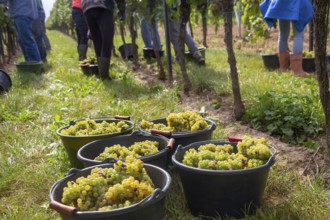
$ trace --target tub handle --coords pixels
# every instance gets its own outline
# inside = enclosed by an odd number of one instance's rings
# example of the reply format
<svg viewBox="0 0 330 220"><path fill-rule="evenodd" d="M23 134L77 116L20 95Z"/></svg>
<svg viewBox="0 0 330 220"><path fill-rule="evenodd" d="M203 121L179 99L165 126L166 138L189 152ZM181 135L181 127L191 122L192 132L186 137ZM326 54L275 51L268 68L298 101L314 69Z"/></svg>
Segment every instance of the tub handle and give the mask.
<svg viewBox="0 0 330 220"><path fill-rule="evenodd" d="M228 137L228 141L233 142L239 142L243 140L243 138L236 137L230 136Z"/></svg>
<svg viewBox="0 0 330 220"><path fill-rule="evenodd" d="M104 163L106 163L113 164L117 162L117 161L119 161L114 158L110 157L105 159L101 162Z"/></svg>
<svg viewBox="0 0 330 220"><path fill-rule="evenodd" d="M67 176L75 174L81 170L76 168L71 168L65 176Z"/></svg>
<svg viewBox="0 0 330 220"><path fill-rule="evenodd" d="M156 134L161 135L166 137L170 137L172 134L172 132L170 131L165 131L153 129L151 129L150 132L152 134Z"/></svg>
<svg viewBox="0 0 330 220"><path fill-rule="evenodd" d="M168 142L167 147L169 150L172 150L174 146L175 140L174 138L170 138Z"/></svg>
<svg viewBox="0 0 330 220"><path fill-rule="evenodd" d="M117 115L113 117L116 119L123 120L130 120L130 116L123 116Z"/></svg>
<svg viewBox="0 0 330 220"><path fill-rule="evenodd" d="M75 207L65 205L54 200L51 200L49 204L49 207L57 211L65 214L72 217L77 211L77 208Z"/></svg>
<svg viewBox="0 0 330 220"><path fill-rule="evenodd" d="M155 200L157 201L161 196L163 193L163 191L161 189L157 188L156 188L154 192L147 198L143 201L141 203L139 206L139 207L143 207L147 205Z"/></svg>

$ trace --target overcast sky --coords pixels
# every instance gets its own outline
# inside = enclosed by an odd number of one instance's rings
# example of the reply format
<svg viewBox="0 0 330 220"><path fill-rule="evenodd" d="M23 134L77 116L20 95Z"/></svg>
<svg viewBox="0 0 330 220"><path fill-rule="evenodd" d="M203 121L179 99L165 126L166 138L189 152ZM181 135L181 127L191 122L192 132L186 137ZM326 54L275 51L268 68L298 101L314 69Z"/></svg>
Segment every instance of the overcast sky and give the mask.
<svg viewBox="0 0 330 220"><path fill-rule="evenodd" d="M56 0L42 0L42 1L46 15L46 17L47 19L50 14L50 12L52 8L55 1Z"/></svg>

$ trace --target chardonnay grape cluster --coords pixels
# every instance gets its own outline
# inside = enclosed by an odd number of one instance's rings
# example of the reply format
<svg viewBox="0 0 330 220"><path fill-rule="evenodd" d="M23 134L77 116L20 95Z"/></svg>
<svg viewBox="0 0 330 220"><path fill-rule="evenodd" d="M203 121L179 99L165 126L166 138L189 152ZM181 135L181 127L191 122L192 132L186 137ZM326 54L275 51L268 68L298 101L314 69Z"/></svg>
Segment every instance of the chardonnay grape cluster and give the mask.
<svg viewBox="0 0 330 220"><path fill-rule="evenodd" d="M99 167L92 169L90 174L84 178L84 176L80 177L74 181L69 181L63 191L61 202L66 205L75 207L80 211L106 211L129 206L137 203L151 194L155 188L151 179L148 175L144 167L144 163L142 161L130 156L126 158L126 162L119 161L115 163L113 168L101 168Z"/></svg>
<svg viewBox="0 0 330 220"><path fill-rule="evenodd" d="M108 122L104 120L103 121L99 123L89 118L87 118L87 119L79 121L73 125L69 126L68 128L64 129L59 132L63 135L76 136L83 136L96 135L113 133L117 133L129 128L129 125L124 121L112 122Z"/></svg>
<svg viewBox="0 0 330 220"><path fill-rule="evenodd" d="M102 161L107 158L124 159L129 156L133 156L133 157L137 158L145 156L148 156L156 153L159 152L159 143L156 141L145 140L145 141L136 142L130 146L126 147L127 146L121 146L120 144L116 144L112 146L106 147L105 148L103 152L98 155L95 159L95 160L100 161Z"/></svg>
<svg viewBox="0 0 330 220"><path fill-rule="evenodd" d="M202 130L208 127L209 126L208 124L198 113L190 111L185 111L187 112L174 113L170 113L167 117L166 119L167 125L160 123L154 123L149 121L143 120L142 120L141 124L141 128L145 129L146 130L154 129L159 130L177 132L190 132L195 131Z"/></svg>
<svg viewBox="0 0 330 220"><path fill-rule="evenodd" d="M237 143L237 152L234 152L234 148L231 144L217 145L211 143L200 146L197 150L192 148L185 152L182 163L188 166L204 169L215 170L235 170L251 168L259 166L265 164L271 156L272 152L265 138L260 138L260 139L248 136L244 136L243 140Z"/></svg>

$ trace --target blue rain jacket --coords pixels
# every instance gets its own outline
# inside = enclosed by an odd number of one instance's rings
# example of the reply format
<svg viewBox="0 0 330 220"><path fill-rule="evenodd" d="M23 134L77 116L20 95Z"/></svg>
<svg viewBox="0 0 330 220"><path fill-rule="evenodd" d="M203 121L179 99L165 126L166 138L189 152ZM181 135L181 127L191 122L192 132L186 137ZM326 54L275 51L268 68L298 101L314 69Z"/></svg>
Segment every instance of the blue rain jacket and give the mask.
<svg viewBox="0 0 330 220"><path fill-rule="evenodd" d="M260 9L264 19L270 28L274 26L274 20L278 19L285 20L292 20L295 27L299 32L303 31L305 27L311 20L313 16L313 8L310 0L264 0L260 5Z"/></svg>

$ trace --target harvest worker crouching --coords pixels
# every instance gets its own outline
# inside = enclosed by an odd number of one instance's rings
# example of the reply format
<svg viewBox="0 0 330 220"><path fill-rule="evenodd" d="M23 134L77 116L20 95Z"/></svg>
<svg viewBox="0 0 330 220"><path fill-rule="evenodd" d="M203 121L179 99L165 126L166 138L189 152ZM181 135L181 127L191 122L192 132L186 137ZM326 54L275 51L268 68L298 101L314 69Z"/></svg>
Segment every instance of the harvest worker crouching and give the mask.
<svg viewBox="0 0 330 220"><path fill-rule="evenodd" d="M303 71L302 64L302 56L304 37L304 31L305 27L311 20L313 16L313 8L310 0L264 0L260 5L260 9L264 19L270 28L274 26L275 20L278 19L279 21L279 32L278 45L279 55L280 71L288 71L290 66L291 70L296 76L305 77L311 76L309 74ZM290 32L290 24L292 25L293 31L293 44L291 54L288 45L288 40Z"/></svg>

